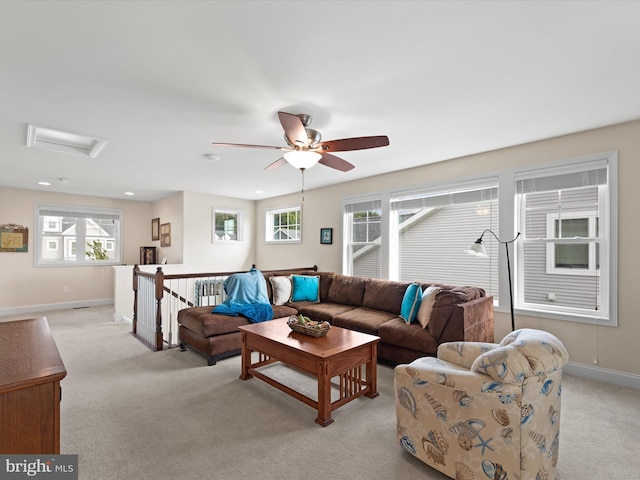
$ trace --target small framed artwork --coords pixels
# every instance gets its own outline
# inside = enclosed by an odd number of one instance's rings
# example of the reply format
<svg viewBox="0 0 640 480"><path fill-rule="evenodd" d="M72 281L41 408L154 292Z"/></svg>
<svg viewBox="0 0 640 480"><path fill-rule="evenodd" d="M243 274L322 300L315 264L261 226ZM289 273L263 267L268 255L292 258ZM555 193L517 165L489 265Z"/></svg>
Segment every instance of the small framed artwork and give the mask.
<svg viewBox="0 0 640 480"><path fill-rule="evenodd" d="M163 247L167 247L171 246L171 228L170 223L165 223L160 225L160 238L161 246Z"/></svg>
<svg viewBox="0 0 640 480"><path fill-rule="evenodd" d="M333 229L331 228L321 228L320 231L320 243L323 244L332 244L332 233Z"/></svg>
<svg viewBox="0 0 640 480"><path fill-rule="evenodd" d="M0 252L28 252L28 228L21 225L11 224L0 225Z"/></svg>
<svg viewBox="0 0 640 480"><path fill-rule="evenodd" d="M152 220L151 227L152 237L152 241L155 241L160 240L160 220L159 218L155 218L153 219Z"/></svg>

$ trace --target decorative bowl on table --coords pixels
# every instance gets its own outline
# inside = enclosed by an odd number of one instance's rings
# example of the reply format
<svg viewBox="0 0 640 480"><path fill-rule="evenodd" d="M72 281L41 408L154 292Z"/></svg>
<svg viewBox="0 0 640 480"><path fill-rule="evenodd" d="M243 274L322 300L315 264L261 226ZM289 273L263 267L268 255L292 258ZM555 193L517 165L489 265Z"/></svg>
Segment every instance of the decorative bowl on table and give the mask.
<svg viewBox="0 0 640 480"><path fill-rule="evenodd" d="M319 322L311 320L309 318L302 315L291 315L287 322L289 326L293 331L307 335L317 337L325 336L330 328L330 324L327 322Z"/></svg>

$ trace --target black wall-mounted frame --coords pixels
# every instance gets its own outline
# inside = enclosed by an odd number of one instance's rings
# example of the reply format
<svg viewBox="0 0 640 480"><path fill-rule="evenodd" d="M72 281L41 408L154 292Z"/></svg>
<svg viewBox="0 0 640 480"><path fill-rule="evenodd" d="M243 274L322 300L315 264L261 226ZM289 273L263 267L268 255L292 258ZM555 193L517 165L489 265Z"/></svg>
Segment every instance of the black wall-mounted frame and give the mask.
<svg viewBox="0 0 640 480"><path fill-rule="evenodd" d="M332 228L321 228L320 231L320 243L323 244L332 244L333 230Z"/></svg>

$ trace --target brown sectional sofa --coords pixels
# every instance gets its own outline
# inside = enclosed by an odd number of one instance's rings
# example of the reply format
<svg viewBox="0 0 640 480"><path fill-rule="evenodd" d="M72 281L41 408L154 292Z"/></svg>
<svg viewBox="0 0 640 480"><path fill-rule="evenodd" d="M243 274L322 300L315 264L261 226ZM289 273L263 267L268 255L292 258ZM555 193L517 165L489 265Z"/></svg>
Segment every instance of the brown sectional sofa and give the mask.
<svg viewBox="0 0 640 480"><path fill-rule="evenodd" d="M331 272L298 272L294 274L319 275L319 302L305 301L274 305L274 319L300 313L318 321L327 321L334 325L379 336L378 359L392 364L407 363L424 356L435 356L440 343L451 341L494 342L493 307L493 298L485 295L484 290L474 287L437 284L443 290L436 296L428 326L424 328L416 322L408 324L399 316L405 291L411 283L341 275ZM209 365L215 364L218 359L240 353L241 333L236 327L250 323L242 316L235 317L211 313L212 307L194 307L181 310L178 315L180 345L182 349L189 348L207 357ZM269 277L289 275L288 271L264 272L269 298L273 301L273 293ZM432 284L422 283L423 289Z"/></svg>

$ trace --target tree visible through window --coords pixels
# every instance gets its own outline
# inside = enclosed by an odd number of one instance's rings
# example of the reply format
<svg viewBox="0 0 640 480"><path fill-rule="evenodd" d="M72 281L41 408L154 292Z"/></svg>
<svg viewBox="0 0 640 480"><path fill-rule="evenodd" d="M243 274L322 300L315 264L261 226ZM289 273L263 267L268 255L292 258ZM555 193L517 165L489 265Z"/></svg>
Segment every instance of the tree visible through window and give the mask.
<svg viewBox="0 0 640 480"><path fill-rule="evenodd" d="M216 208L214 211L214 231L213 235L214 241L243 241L243 212L239 210L221 209Z"/></svg>
<svg viewBox="0 0 640 480"><path fill-rule="evenodd" d="M121 245L120 229L122 213L120 209L114 209L43 204L37 205L36 249L36 266L55 265L70 265L103 263L114 264L121 263L120 245ZM92 245L100 244L106 253L98 259L92 254Z"/></svg>

